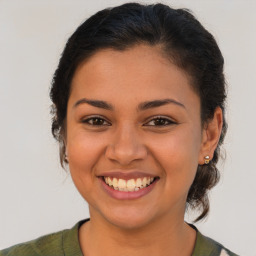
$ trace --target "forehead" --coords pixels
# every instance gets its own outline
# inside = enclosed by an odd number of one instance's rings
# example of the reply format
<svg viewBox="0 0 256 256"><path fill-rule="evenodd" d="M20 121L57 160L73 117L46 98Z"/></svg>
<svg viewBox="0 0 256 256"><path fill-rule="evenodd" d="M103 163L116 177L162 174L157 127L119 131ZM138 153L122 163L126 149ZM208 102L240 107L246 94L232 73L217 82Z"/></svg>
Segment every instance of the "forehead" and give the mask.
<svg viewBox="0 0 256 256"><path fill-rule="evenodd" d="M194 93L190 84L188 75L166 58L164 57L161 48L144 45L139 45L123 51L119 51L111 49L104 49L99 51L86 61L80 64L75 73L71 85L72 89L70 98L89 97L100 99L106 99L117 100L116 96L126 101L131 98L139 98L147 100L155 98L170 96L176 100L183 101Z"/></svg>

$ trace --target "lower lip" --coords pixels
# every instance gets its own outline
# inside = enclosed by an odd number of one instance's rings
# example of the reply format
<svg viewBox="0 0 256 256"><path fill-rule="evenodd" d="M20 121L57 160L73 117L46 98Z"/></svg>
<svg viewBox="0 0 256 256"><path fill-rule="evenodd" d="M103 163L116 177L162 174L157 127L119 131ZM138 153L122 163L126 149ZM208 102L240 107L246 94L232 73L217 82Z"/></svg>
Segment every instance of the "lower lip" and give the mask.
<svg viewBox="0 0 256 256"><path fill-rule="evenodd" d="M152 184L151 184L147 187L140 189L141 190L130 192L129 190L128 192L124 191L115 190L115 189L109 186L104 182L102 178L99 178L100 181L105 191L112 197L116 199L125 200L136 199L144 196L151 192L158 180L157 178Z"/></svg>

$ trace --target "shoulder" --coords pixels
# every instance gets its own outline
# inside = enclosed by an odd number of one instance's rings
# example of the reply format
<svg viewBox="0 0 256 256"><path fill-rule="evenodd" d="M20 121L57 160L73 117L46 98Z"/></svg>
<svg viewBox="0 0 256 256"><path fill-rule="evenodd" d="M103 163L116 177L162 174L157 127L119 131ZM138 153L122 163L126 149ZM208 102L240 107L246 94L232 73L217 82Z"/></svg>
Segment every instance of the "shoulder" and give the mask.
<svg viewBox="0 0 256 256"><path fill-rule="evenodd" d="M60 256L69 255L80 255L80 249L78 237L78 232L79 226L86 220L78 222L74 227L70 228L72 229L67 229L40 237L34 240L23 243L18 244L8 248L0 251L0 256L35 256L56 255Z"/></svg>
<svg viewBox="0 0 256 256"><path fill-rule="evenodd" d="M62 241L63 231L43 236L34 240L16 245L3 250L4 251L0 251L0 256L15 255L19 256L28 255L34 255L36 256L47 255L47 253L51 252L55 255L63 255L62 246Z"/></svg>
<svg viewBox="0 0 256 256"><path fill-rule="evenodd" d="M65 255L63 254L62 245L62 241L63 231L43 236L34 240L19 244L13 246L8 248L1 251L0 252L0 256L13 256L11 255L20 256L30 255L39 256L46 255L50 253L50 251L52 255Z"/></svg>
<svg viewBox="0 0 256 256"><path fill-rule="evenodd" d="M202 234L195 228L197 231L197 235L196 242L193 254L192 256L239 256L228 249L220 243Z"/></svg>

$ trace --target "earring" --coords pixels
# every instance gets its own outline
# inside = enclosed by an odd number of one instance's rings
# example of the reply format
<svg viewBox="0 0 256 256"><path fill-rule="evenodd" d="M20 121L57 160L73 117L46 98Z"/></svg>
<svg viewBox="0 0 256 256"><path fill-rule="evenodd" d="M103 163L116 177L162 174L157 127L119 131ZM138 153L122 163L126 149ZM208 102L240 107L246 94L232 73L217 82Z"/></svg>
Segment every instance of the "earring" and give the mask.
<svg viewBox="0 0 256 256"><path fill-rule="evenodd" d="M208 155L204 157L204 162L205 164L209 164L210 160L210 157Z"/></svg>

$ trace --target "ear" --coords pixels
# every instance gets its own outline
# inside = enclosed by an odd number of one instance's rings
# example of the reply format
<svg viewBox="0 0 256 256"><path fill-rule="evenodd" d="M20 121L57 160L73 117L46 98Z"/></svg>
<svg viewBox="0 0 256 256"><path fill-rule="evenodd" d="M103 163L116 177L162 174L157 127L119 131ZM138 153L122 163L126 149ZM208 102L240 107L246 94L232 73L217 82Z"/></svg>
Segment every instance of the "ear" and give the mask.
<svg viewBox="0 0 256 256"><path fill-rule="evenodd" d="M205 161L204 157L209 156L209 160L213 159L214 152L218 144L220 137L222 129L223 123L223 116L222 109L218 106L215 110L213 118L204 126L202 133L202 139L199 157L198 161L199 165L203 165Z"/></svg>
<svg viewBox="0 0 256 256"><path fill-rule="evenodd" d="M64 159L67 163L68 161L68 154L67 143L66 128L66 121L64 121L64 123L63 127L61 127L60 131L60 135L62 142L62 154L64 154L64 158L63 161Z"/></svg>
<svg viewBox="0 0 256 256"><path fill-rule="evenodd" d="M68 150L66 141L66 137L65 139L64 137L63 142L65 149L64 157L66 162L70 162L69 161L68 155L69 157Z"/></svg>

